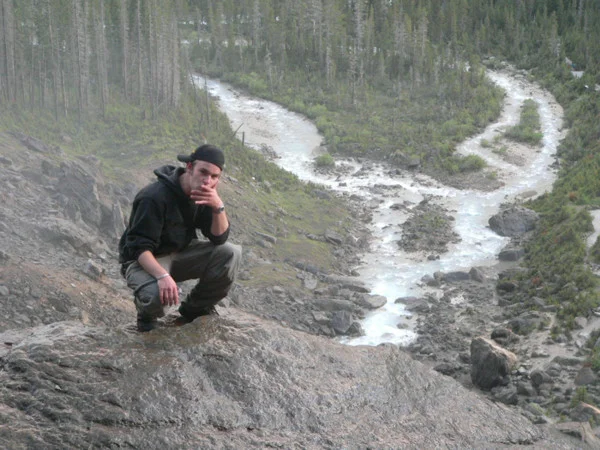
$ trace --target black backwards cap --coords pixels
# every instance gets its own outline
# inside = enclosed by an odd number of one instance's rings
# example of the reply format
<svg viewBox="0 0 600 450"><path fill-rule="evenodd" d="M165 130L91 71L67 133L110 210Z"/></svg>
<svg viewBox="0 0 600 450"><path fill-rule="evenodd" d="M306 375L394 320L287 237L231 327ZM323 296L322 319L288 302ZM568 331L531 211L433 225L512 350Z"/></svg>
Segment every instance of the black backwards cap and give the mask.
<svg viewBox="0 0 600 450"><path fill-rule="evenodd" d="M183 155L181 154L177 156L178 160L185 163L192 162L197 160L204 161L211 163L217 166L222 170L223 170L225 163L225 158L223 153L220 149L215 146L208 144L206 144L199 147L193 152L189 155Z"/></svg>

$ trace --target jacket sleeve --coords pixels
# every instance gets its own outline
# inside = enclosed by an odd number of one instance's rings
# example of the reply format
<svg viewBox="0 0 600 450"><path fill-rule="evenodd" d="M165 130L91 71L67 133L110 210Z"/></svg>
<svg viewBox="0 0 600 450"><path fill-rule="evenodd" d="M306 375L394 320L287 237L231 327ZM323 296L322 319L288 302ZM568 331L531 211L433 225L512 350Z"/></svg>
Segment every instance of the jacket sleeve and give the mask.
<svg viewBox="0 0 600 450"><path fill-rule="evenodd" d="M202 208L198 209L196 213L194 222L197 228L199 228L203 236L205 236L209 241L215 245L219 245L224 244L227 240L229 235L230 227L229 225L227 229L222 235L216 236L211 233L212 217L212 211L208 208Z"/></svg>
<svg viewBox="0 0 600 450"><path fill-rule="evenodd" d="M160 246L161 235L164 223L164 216L163 212L157 203L153 200L149 198L141 198L133 210L125 243L129 255L136 261L142 253L146 251L154 252Z"/></svg>

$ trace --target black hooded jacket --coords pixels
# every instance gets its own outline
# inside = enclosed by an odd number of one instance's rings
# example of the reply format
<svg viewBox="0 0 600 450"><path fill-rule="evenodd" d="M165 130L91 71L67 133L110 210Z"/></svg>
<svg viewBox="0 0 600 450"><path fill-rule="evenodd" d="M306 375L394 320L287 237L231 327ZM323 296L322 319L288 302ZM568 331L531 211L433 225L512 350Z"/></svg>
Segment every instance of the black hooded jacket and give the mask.
<svg viewBox="0 0 600 450"><path fill-rule="evenodd" d="M154 171L158 179L138 192L133 203L129 223L119 242L119 263L135 262L143 252L148 250L156 257L179 251L188 246L192 239L197 238L196 229L200 229L202 234L214 244L219 245L225 243L229 234L229 228L220 236L213 235L210 231L212 223L212 209L196 205L184 194L178 178L184 173L184 168L167 165L159 168Z"/></svg>

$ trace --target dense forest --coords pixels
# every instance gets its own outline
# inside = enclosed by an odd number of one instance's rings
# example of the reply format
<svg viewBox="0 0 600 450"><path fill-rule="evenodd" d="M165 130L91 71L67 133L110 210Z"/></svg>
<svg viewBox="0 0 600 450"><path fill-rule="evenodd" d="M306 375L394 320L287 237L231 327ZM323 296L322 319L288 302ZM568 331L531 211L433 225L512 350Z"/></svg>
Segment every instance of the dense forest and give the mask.
<svg viewBox="0 0 600 450"><path fill-rule="evenodd" d="M67 132L75 137L72 146L108 158L119 148L146 148L156 152L191 147L201 135L215 143L235 145L227 121L218 115L211 101L192 85L191 71L222 77L255 94L275 100L312 118L324 136L328 152L385 159L401 165L416 161L423 170L451 173L481 169L480 162L455 156L454 146L498 116L502 95L485 77L485 69L505 60L522 69L552 92L564 107L570 132L559 148L561 174L552 192L527 205L542 213L542 225L527 249L526 270L518 280L523 292L543 297L559 306L566 330L577 313L587 315L600 303L596 281L588 262L600 263L600 244L587 256L584 238L591 224L586 208L600 206L600 43L600 2L593 0L183 0L0 0L0 123L4 130L21 129L50 141ZM251 160L256 171L257 157L238 152L230 157L239 168ZM279 176L271 166L261 165L276 181Z"/></svg>
<svg viewBox="0 0 600 450"><path fill-rule="evenodd" d="M498 114L499 94L485 78L481 63L491 56L568 81L571 68L566 59L584 73L580 86L598 84L600 4L591 0L443 0L371 0L367 1L315 0L307 1L277 0L231 1L193 0L169 2L154 0L36 0L26 1L2 0L0 44L0 103L7 105L52 111L55 117L106 117L107 109L124 103L142 107L151 120L161 112L176 110L195 96L190 88L190 68L220 76L314 118L331 152L389 158L400 163L416 158L426 166L438 165L453 172L462 168L453 159L453 146ZM208 110L199 128L210 128Z"/></svg>

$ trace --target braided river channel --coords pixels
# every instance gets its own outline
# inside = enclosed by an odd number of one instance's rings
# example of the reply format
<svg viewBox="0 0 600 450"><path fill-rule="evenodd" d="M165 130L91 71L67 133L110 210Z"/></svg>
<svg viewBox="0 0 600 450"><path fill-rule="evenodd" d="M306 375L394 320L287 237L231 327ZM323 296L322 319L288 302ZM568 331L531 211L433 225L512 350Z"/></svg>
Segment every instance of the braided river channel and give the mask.
<svg viewBox="0 0 600 450"><path fill-rule="evenodd" d="M313 160L319 153L322 140L314 124L305 118L272 102L250 97L219 81L196 77L198 86L206 86L210 94L218 98L219 107L228 117L233 129L243 133L246 145L256 148L267 146L277 154L276 164L295 174L302 180L322 184L339 193L358 196L373 210L373 220L370 225L373 237L370 250L362 256L362 264L355 269L373 294L386 296L387 304L369 314L361 323L366 335L341 341L349 345L408 344L415 338L415 333L403 325L410 315L401 303L395 303L396 298L436 293L420 281L423 277L439 271L448 272L496 265L498 252L508 243L508 239L497 235L488 226L488 219L498 212L502 203L540 194L550 189L556 177L552 166L557 147L565 132L562 128L562 109L551 95L523 76L510 71L487 71L488 78L505 90L504 106L500 117L483 131L460 144L456 150L462 155L475 154L483 158L503 183L502 188L489 192L449 187L421 174L395 171L384 163L368 164L368 170L363 170L362 163L352 159L336 160L336 164L345 164L353 168L345 175L325 175L313 171ZM455 232L461 237L458 243L449 245L449 251L432 260L402 251L397 244L402 234L401 226L411 214L410 209L425 199L441 205L453 215ZM539 148L527 148L516 158L505 158L493 152L488 143L519 121L521 106L526 99L537 101L544 140ZM409 205L405 208L393 208L398 204Z"/></svg>

